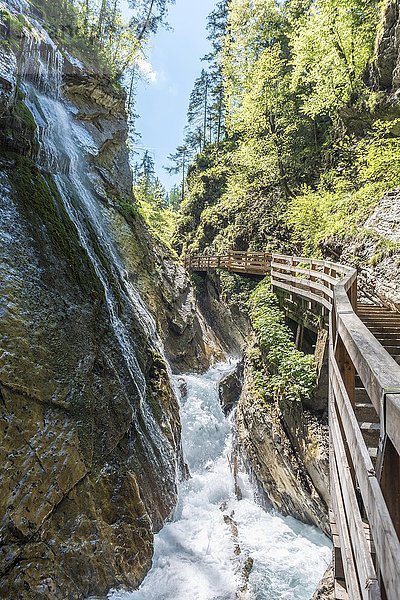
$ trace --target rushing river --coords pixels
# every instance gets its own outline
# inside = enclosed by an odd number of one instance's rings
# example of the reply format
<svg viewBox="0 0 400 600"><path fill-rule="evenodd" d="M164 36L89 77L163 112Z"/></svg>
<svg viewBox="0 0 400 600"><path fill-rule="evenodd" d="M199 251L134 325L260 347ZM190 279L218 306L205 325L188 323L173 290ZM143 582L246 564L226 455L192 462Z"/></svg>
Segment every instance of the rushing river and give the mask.
<svg viewBox="0 0 400 600"><path fill-rule="evenodd" d="M272 511L267 513L257 501L254 489L245 473L239 473L238 482L243 499L237 500L231 468L232 460L232 436L230 420L225 418L218 401L218 381L233 366L225 364L210 369L206 375L187 375L174 379L178 388L188 388L181 401L184 455L192 477L181 484L178 504L171 522L167 523L155 538L153 566L140 588L134 592L112 592L110 600L231 600L241 598L251 600L309 600L331 557L329 540L318 530Z"/></svg>

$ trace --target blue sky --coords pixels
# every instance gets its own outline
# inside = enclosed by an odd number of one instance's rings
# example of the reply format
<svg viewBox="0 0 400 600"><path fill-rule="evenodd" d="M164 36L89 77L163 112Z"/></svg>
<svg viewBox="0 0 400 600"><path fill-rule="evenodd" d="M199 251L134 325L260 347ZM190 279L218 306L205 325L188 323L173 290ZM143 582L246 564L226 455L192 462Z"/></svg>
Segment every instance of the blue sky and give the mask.
<svg viewBox="0 0 400 600"><path fill-rule="evenodd" d="M157 174L168 190L176 181L178 176L170 176L162 167L168 163L167 157L182 142L189 97L195 78L199 75L203 64L200 60L209 49L209 43L206 37L206 23L208 14L212 11L215 5L215 0L176 0L176 4L170 7L168 21L173 30L160 30L152 40L147 56L150 65L144 65L149 72L148 80L139 82L137 98L137 112L140 116L137 123L137 129L143 135L137 146L149 149L155 161Z"/></svg>

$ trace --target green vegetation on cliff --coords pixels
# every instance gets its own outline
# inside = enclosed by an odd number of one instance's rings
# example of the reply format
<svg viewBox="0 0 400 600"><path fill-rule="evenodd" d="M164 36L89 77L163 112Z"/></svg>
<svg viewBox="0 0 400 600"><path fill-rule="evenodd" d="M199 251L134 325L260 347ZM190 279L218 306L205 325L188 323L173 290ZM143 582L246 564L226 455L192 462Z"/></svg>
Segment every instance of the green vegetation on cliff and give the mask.
<svg viewBox="0 0 400 600"><path fill-rule="evenodd" d="M133 191L138 210L153 234L160 238L165 244L170 245L175 223L175 214L165 189L158 178L155 175L154 161L149 152L145 151L141 161L136 164L134 172L134 184Z"/></svg>
<svg viewBox="0 0 400 600"><path fill-rule="evenodd" d="M400 185L399 110L374 74L377 48L382 26L382 11L389 2L378 0L287 0L283 3L272 0L221 0L210 17L213 50L207 58L209 66L195 86L188 114L188 126L185 148L192 161L186 173L184 196L174 237L174 244L178 251L279 249L321 255L328 239L368 234L359 230L384 193ZM224 126L215 129L215 96L222 97L223 113L217 121ZM207 93L202 104L194 102L206 79Z"/></svg>
<svg viewBox="0 0 400 600"><path fill-rule="evenodd" d="M102 0L98 3L87 0L65 0L59 3L52 0L29 0L43 18L49 35L68 51L69 55L82 60L86 65L119 78L135 67L140 52L143 48L143 43L164 21L168 4L174 0L129 0L125 3L120 0ZM123 18L124 3L131 9L129 22ZM20 22L14 27L12 33L20 32ZM14 18L10 26L15 24Z"/></svg>
<svg viewBox="0 0 400 600"><path fill-rule="evenodd" d="M269 278L265 278L252 292L249 299L249 312L250 320L256 336L256 343L247 349L247 357L253 368L253 374L255 387L262 398L267 401L275 399L279 401L282 397L290 401L301 401L311 397L316 385L316 366L312 355L307 355L297 349L292 340L292 333L285 323L285 316L279 307L278 300L271 290Z"/></svg>

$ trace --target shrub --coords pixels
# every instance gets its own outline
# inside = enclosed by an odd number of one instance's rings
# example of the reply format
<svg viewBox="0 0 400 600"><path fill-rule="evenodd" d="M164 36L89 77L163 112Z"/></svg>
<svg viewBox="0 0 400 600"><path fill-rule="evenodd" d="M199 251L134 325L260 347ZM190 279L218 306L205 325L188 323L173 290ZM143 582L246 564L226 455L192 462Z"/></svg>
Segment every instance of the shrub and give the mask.
<svg viewBox="0 0 400 600"><path fill-rule="evenodd" d="M290 329L285 325L283 312L280 310L276 296L272 292L269 278L265 278L255 289L252 293L249 300L249 313L252 325L255 332L259 352L253 348L248 354L248 359L252 362L256 375L254 379L255 383L266 400L273 398L278 399L284 395L287 399L294 401L300 401L311 396L315 388L316 382L316 367L313 355L307 355L297 349L293 341Z"/></svg>

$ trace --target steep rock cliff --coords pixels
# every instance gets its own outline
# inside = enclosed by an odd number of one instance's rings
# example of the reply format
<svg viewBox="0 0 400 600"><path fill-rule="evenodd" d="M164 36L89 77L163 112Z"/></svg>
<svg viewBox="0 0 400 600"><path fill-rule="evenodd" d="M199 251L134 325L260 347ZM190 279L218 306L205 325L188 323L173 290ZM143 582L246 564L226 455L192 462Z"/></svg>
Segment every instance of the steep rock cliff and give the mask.
<svg viewBox="0 0 400 600"><path fill-rule="evenodd" d="M293 516L304 522L314 524L328 533L329 529L326 504L328 500L328 439L327 430L315 416L292 403L285 403L284 398L279 402L272 401L267 404L259 396L253 383L254 373L248 361L245 366L245 384L237 407L236 418L237 433L239 446L247 463L272 506L284 514Z"/></svg>
<svg viewBox="0 0 400 600"><path fill-rule="evenodd" d="M400 12L398 0L386 0L384 7L382 26L376 42L376 56L372 66L371 72L373 85L380 90L387 92L394 92L398 90L400 86Z"/></svg>
<svg viewBox="0 0 400 600"><path fill-rule="evenodd" d="M35 63L58 51L39 26L39 41L32 44L32 69L23 69L25 57L4 41L0 47L0 158L1 270L0 457L3 466L0 496L0 596L12 598L82 598L92 595L104 595L113 586L135 587L143 578L151 563L153 532L160 528L174 506L180 459L180 427L177 403L170 382L157 325L175 367L206 367L207 355L218 349L207 347L192 292L183 270L163 247L154 244L133 206L126 144L127 128L123 93L113 82L64 59L62 100L51 94L59 74L42 71L51 83L48 90L39 79ZM17 70L24 72L23 84L17 88ZM7 35L7 19L2 19L0 30ZM21 30L19 42L30 32ZM148 312L140 292L153 313Z"/></svg>

